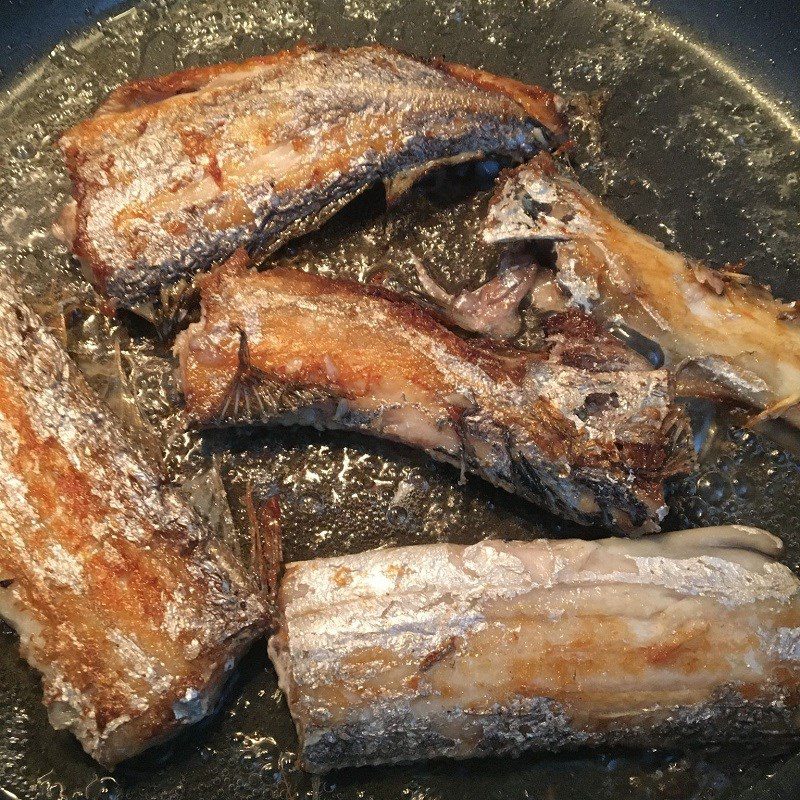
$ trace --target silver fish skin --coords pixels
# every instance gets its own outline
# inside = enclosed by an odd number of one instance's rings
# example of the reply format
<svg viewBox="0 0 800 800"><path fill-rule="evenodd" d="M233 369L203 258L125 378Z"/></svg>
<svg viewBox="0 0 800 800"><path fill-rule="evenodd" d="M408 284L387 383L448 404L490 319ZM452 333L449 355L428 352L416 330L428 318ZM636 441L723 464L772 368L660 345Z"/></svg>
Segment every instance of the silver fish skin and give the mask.
<svg viewBox="0 0 800 800"><path fill-rule="evenodd" d="M661 244L624 223L596 198L556 166L548 154L541 154L508 175L492 199L484 231L485 241L519 247L521 242L537 242L554 247L554 271L540 270L534 302L543 301L550 308L575 305L606 321L621 322L660 345L668 366L680 374L681 394L717 396L756 408L756 420L779 417L800 426L800 329L796 304L777 301L766 286L758 286L736 265L713 269L698 260L664 248Z"/></svg>
<svg viewBox="0 0 800 800"><path fill-rule="evenodd" d="M436 544L375 550L354 555L288 564L279 594L280 626L268 646L297 729L300 765L314 774L345 767L407 762L436 758L466 758L603 746L664 747L741 742L796 742L800 732L800 580L774 558L781 550L780 539L757 529L734 526L664 534L643 539L486 541L470 546Z"/></svg>
<svg viewBox="0 0 800 800"><path fill-rule="evenodd" d="M261 424L301 424L361 431L414 446L583 525L600 524L624 534L654 533L665 513L664 480L689 468L693 456L686 417L675 404L668 373L656 370L578 311L547 320L545 347L535 352L461 338L416 303L399 294L375 287L279 268L259 272L248 269L247 255L241 253L202 280L202 318L178 337L175 348L188 423L203 427Z"/></svg>
<svg viewBox="0 0 800 800"><path fill-rule="evenodd" d="M0 615L19 632L21 655L41 674L47 713L54 728L71 730L91 757L109 767L171 736L212 712L239 656L266 630L267 614L261 596L227 550L214 542L205 525L177 490L167 487L159 469L126 441L118 421L100 404L62 348L25 304L7 276L0 272L0 513Z"/></svg>
<svg viewBox="0 0 800 800"><path fill-rule="evenodd" d="M252 254L264 255L291 237L313 228L370 185L384 181L391 201L423 174L440 163L455 163L493 153L520 161L562 139L565 130L561 99L544 90L456 64L420 61L379 45L343 50L301 46L275 54L176 73L121 86L92 117L66 131L60 142L72 180L75 204L61 226L73 251L92 272L96 286L118 306L131 307L158 298L162 288L189 278L244 246Z"/></svg>

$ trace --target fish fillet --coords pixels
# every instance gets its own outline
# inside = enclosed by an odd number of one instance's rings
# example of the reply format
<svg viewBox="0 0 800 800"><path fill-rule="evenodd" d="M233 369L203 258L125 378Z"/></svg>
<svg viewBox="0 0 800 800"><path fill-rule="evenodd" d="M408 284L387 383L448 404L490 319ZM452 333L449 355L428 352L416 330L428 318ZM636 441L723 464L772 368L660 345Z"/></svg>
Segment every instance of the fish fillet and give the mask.
<svg viewBox="0 0 800 800"><path fill-rule="evenodd" d="M582 524L603 524L625 533L653 532L665 513L664 478L684 469L691 460L687 420L674 404L668 373L651 370L646 362L599 329L589 317L576 312L550 319L546 347L539 352L497 348L457 336L422 308L396 292L279 268L260 273L247 269L247 254L240 253L202 281L202 319L181 334L176 344L188 420L194 425L215 426L261 423L295 423L360 430L423 449Z"/></svg>
<svg viewBox="0 0 800 800"><path fill-rule="evenodd" d="M316 773L349 766L405 762L438 757L515 756L530 750L554 751L589 746L665 747L732 742L795 741L800 734L800 580L775 559L781 540L757 529L733 526L686 531L634 540L540 540L528 542L485 541L471 546L437 544L396 548L288 564L279 595L280 627L268 646L299 735L301 765Z"/></svg>
<svg viewBox="0 0 800 800"><path fill-rule="evenodd" d="M239 654L267 627L262 599L223 548L211 542L201 521L176 491L165 487L157 469L125 442L117 423L97 401L61 347L23 303L9 280L0 272L0 523L0 615L19 632L22 655L42 674L45 704L53 727L70 729L93 758L109 767L166 738L211 712Z"/></svg>
<svg viewBox="0 0 800 800"><path fill-rule="evenodd" d="M493 199L484 233L487 242L518 242L528 240L554 242L556 281L568 301L604 319L618 321L660 344L669 365L713 380L731 396L764 412L763 416L781 416L800 426L800 334L795 305L776 301L767 288L752 285L748 277L734 270L709 268L700 262L670 250L622 222L582 187L557 169L552 159L542 154L512 173Z"/></svg>
<svg viewBox="0 0 800 800"><path fill-rule="evenodd" d="M73 183L73 220L62 223L75 254L90 268L98 288L120 305L130 307L158 297L161 288L186 278L244 246L262 254L324 220L354 196L376 182L385 181L393 197L438 163L451 163L491 153L522 160L559 139L564 130L560 99L541 89L459 65L417 60L378 45L346 50L300 47L269 56L185 71L121 86L92 117L65 132L61 145Z"/></svg>

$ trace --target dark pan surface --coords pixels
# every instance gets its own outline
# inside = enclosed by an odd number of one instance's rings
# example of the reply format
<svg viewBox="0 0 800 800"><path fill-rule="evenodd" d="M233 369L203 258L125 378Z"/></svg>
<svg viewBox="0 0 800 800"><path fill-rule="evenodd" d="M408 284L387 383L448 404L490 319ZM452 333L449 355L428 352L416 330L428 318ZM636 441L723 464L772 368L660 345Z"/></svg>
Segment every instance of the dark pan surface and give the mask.
<svg viewBox="0 0 800 800"><path fill-rule="evenodd" d="M642 9L609 0L503 0L186 0L147 2L64 42L0 96L0 259L24 280L32 300L60 330L69 348L100 392L142 433L154 431L176 480L185 480L234 541L242 529L239 499L249 479L261 490L281 489L285 518L286 554L291 559L362 550L366 547L438 540L474 541L489 535L518 538L575 533L555 520L474 480L460 487L457 472L406 449L350 435L293 430L200 436L183 434L179 425L168 343L134 320L110 322L99 314L95 297L48 230L68 189L53 143L56 133L90 112L111 88L129 78L275 50L302 38L340 46L378 40L422 56L439 55L553 87L566 94L606 91L605 118L585 122L575 160L583 180L624 217L668 244L716 261L746 259L749 270L788 298L800 295L797 255L800 251L800 129L787 110L742 82L736 73ZM673 800L800 795L800 755L752 750L583 754L347 771L319 781L292 769L294 733L262 645L245 662L224 711L197 732L105 776L68 735L51 731L41 705L38 679L18 658L16 636L3 627L0 638L0 798L119 798L127 800L309 798L397 800L615 798ZM323 272L364 278L374 268L388 269L410 287L410 255L422 256L449 287L475 283L492 269L498 255L476 238L490 183L480 166L432 178L400 207L385 212L380 191L366 195L323 230L278 256L282 261ZM699 472L675 487L671 526L743 521L769 527L787 541L787 563L800 566L800 461L761 433L747 433L696 405L701 430L710 427Z"/></svg>

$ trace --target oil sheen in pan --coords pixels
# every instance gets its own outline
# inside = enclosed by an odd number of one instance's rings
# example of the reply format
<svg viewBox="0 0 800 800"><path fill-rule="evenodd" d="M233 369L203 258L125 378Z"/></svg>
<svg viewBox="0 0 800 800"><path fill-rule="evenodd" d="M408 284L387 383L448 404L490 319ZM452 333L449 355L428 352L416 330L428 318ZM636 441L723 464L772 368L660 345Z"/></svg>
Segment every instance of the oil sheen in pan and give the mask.
<svg viewBox="0 0 800 800"><path fill-rule="evenodd" d="M190 478L194 494L234 540L243 527L240 498L249 477L261 491L277 486L283 494L287 558L294 559L433 540L473 541L491 534L522 538L562 532L559 522L476 481L459 487L456 472L407 450L353 436L296 431L199 438L179 432L167 347L142 326L110 323L99 315L91 291L48 232L68 188L53 142L55 133L89 113L109 89L126 79L279 49L303 37L337 46L376 40L424 56L435 54L547 85L565 94L606 91L606 115L600 127L588 118L575 158L582 179L625 218L676 249L721 261L747 259L749 268L782 295L798 297L799 210L791 201L800 173L797 137L784 113L646 13L618 2L594 3L589 0L430 0L324 0L162 0L138 6L61 45L0 96L0 258L25 280L39 310L46 312L93 383L143 436L148 427L177 478ZM73 797L177 800L185 797L222 798L450 799L468 792L480 798L703 798L739 796L761 781L800 782L800 756L759 752L609 753L352 771L316 781L292 769L294 733L263 649L252 653L221 717L185 739L104 777L66 734L57 734L47 725L36 678L18 659L14 635L1 629L0 648L0 797L37 798ZM423 258L447 288L479 282L497 259L477 235L494 169L491 163L434 176L404 205L385 214L379 192L368 195L322 231L279 256L286 264L361 278L380 268L413 287L410 255ZM700 472L676 488L671 526L743 522L770 528L786 539L788 563L800 566L800 520L795 506L800 484L799 461L760 435L738 431L696 406L700 430L711 429Z"/></svg>

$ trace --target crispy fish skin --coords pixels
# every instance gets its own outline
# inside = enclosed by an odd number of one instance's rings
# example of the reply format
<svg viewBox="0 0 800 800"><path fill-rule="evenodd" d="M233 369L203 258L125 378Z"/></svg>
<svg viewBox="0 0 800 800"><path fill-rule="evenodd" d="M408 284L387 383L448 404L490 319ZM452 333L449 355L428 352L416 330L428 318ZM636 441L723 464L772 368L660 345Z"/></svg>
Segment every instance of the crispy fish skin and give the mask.
<svg viewBox="0 0 800 800"><path fill-rule="evenodd" d="M654 532L665 513L663 479L686 468L692 457L686 418L674 405L668 373L654 370L610 336L602 334L592 319L575 312L549 320L547 346L540 352L496 348L476 340L463 340L415 303L392 291L276 267L261 273L247 269L247 257L242 252L202 280L202 319L179 336L176 347L189 424L208 427L247 424L299 424L359 430L420 448L581 524L602 524L624 533Z"/></svg>
<svg viewBox="0 0 800 800"><path fill-rule="evenodd" d="M555 243L555 280L567 302L589 310L602 319L618 320L660 344L669 365L711 379L726 390L726 394L764 411L764 416L781 416L800 426L800 327L796 320L796 306L775 300L767 288L751 284L748 277L735 270L710 268L700 262L664 248L660 243L625 224L589 192L558 170L551 157L541 154L510 174L493 199L483 235L488 242L542 241Z"/></svg>
<svg viewBox="0 0 800 800"><path fill-rule="evenodd" d="M157 468L125 442L117 423L99 403L61 347L26 306L7 277L0 272L0 511L0 615L19 632L22 656L42 674L45 704L53 727L70 729L93 758L109 767L166 738L213 711L220 692L237 659L265 629L266 613L260 596L226 550L210 540L200 519L176 491L165 487Z"/></svg>
<svg viewBox="0 0 800 800"><path fill-rule="evenodd" d="M555 751L590 746L660 747L769 740L795 741L800 732L800 581L773 557L781 551L779 539L756 529L733 526L660 535L639 540L539 540L528 542L485 541L471 546L437 544L376 550L354 555L288 564L279 593L280 625L268 646L299 735L301 766L317 774L344 767L403 762L442 757L513 756L532 750Z"/></svg>
<svg viewBox="0 0 800 800"><path fill-rule="evenodd" d="M61 140L76 203L73 229L66 234L76 255L92 270L97 287L118 304L129 308L157 297L161 288L203 270L240 247L263 254L322 221L357 194L378 181L388 182L390 196L400 192L437 163L458 161L492 152L521 160L559 140L565 130L561 99L541 89L444 61L425 63L379 45L346 50L301 46L274 55L181 72L119 87L95 115L67 131Z"/></svg>

